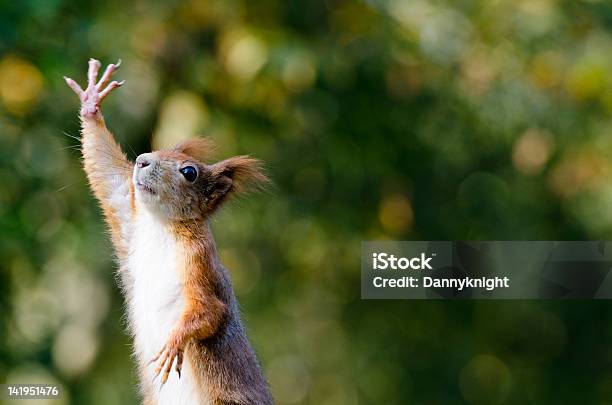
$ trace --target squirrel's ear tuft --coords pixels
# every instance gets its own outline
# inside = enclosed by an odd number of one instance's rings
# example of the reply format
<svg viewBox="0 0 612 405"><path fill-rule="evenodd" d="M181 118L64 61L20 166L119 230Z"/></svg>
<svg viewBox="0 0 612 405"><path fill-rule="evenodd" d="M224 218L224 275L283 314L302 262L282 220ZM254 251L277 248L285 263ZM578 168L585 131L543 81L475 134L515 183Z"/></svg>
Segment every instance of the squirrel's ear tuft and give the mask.
<svg viewBox="0 0 612 405"><path fill-rule="evenodd" d="M225 184L228 186L222 192L223 196L229 192L234 193L241 193L262 188L270 182L264 171L261 161L246 155L232 157L212 165L212 174L219 182L219 184Z"/></svg>
<svg viewBox="0 0 612 405"><path fill-rule="evenodd" d="M212 140L205 138L192 138L184 141L178 144L173 150L190 156L199 161L204 161L212 157L216 151L216 146Z"/></svg>

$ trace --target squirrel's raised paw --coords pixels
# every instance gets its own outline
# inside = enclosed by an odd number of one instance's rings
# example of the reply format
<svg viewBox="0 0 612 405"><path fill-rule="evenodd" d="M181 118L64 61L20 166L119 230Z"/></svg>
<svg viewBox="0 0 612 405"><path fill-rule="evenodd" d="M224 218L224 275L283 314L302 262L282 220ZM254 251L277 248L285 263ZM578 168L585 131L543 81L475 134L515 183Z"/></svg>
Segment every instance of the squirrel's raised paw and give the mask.
<svg viewBox="0 0 612 405"><path fill-rule="evenodd" d="M159 364L155 370L154 379L162 373L161 382L162 386L166 382L172 369L172 366L176 358L176 364L175 369L180 379L183 360L183 347L179 340L175 339L170 339L158 353L150 362L149 364L155 363Z"/></svg>
<svg viewBox="0 0 612 405"><path fill-rule="evenodd" d="M64 76L64 78L69 87L78 95L81 101L81 115L84 117L91 117L95 115L99 112L100 105L104 98L114 89L123 85L125 81L118 82L116 81L109 82L111 77L121 64L121 59L115 64L109 64L98 83L96 82L101 64L99 61L92 58L89 62L88 75L88 85L84 91L73 79Z"/></svg>

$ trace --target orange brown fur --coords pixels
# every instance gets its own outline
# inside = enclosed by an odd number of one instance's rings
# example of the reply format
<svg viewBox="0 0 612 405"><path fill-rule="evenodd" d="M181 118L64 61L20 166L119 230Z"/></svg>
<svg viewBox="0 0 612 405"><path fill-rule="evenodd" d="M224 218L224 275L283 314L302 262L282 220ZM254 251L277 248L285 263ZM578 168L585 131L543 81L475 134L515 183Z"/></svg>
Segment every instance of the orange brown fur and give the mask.
<svg viewBox="0 0 612 405"><path fill-rule="evenodd" d="M207 224L188 222L175 224L175 232L184 243L185 277L185 293L190 302L183 315L183 327L176 331L176 337L186 339L193 338L192 343L186 349L186 355L190 356L197 371L200 381L206 381L209 398L214 399L214 404L270 404L271 400L267 386L239 319L239 310L231 286L228 273L219 262L214 242ZM201 236L197 239L193 238L194 233Z"/></svg>
<svg viewBox="0 0 612 405"><path fill-rule="evenodd" d="M100 203L108 226L111 239L115 248L115 252L120 263L126 259L128 252L127 233L125 220L120 213L126 209L111 202L118 199L112 194L124 193L121 187L127 187L128 192L134 192L130 180L132 166L112 135L107 129L101 114L98 113L90 117L81 117L82 125L82 151L84 168L90 185L95 196Z"/></svg>
<svg viewBox="0 0 612 405"><path fill-rule="evenodd" d="M195 159L203 162L209 159L216 152L216 147L213 142L208 139L204 138L195 138L183 141L174 147L174 151L179 152L192 157Z"/></svg>

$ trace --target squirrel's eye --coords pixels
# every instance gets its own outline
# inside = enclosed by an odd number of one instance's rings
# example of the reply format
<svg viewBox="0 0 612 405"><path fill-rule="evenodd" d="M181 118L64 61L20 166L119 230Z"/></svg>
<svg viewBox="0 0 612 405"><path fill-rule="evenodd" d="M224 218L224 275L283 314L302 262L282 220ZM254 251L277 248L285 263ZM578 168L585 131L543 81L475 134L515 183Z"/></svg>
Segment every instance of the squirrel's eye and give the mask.
<svg viewBox="0 0 612 405"><path fill-rule="evenodd" d="M186 180L190 182L194 182L196 180L198 173L196 169L192 166L186 166L186 167L179 169L180 173L184 176Z"/></svg>

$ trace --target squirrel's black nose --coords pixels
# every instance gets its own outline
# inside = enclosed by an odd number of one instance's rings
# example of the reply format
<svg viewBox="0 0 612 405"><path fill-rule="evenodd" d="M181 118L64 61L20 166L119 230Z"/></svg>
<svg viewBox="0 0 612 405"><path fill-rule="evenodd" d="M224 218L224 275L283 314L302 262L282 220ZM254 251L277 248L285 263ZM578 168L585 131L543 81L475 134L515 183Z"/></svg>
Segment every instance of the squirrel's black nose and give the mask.
<svg viewBox="0 0 612 405"><path fill-rule="evenodd" d="M149 154L143 154L139 156L138 156L136 160L136 165L138 168L142 168L146 167L150 165L150 161L147 156Z"/></svg>

